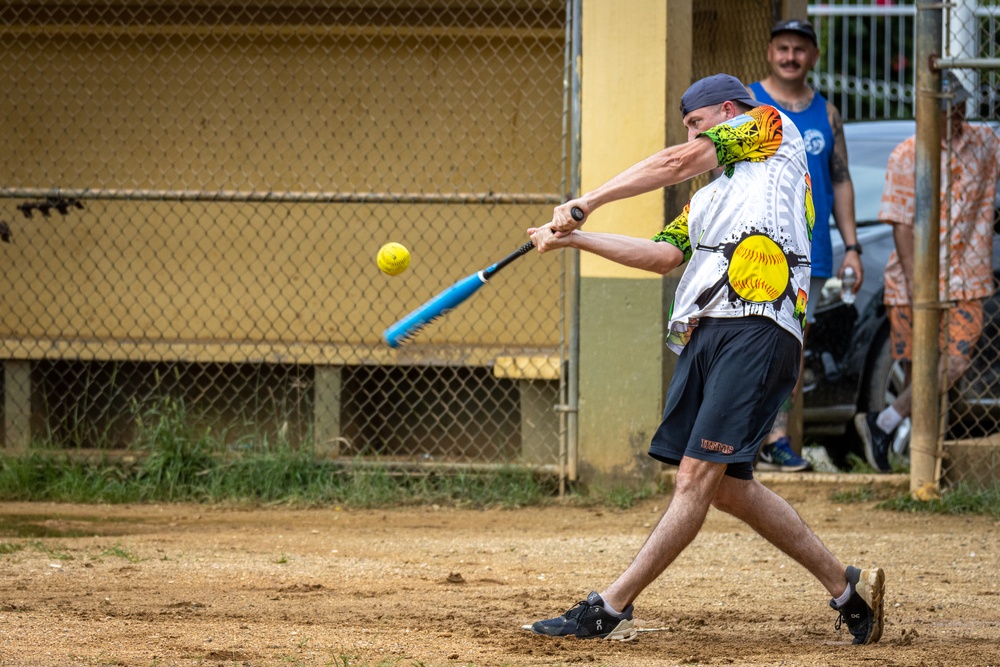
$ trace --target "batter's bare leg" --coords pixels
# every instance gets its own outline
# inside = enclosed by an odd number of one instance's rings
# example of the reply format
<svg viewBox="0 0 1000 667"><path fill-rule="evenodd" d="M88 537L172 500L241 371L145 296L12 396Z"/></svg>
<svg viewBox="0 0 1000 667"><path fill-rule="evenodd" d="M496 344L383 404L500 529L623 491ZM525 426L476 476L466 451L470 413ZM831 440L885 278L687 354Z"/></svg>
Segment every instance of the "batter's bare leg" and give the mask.
<svg viewBox="0 0 1000 667"><path fill-rule="evenodd" d="M845 568L820 540L788 502L756 480L741 480L725 476L719 486L714 503L715 507L738 518L746 523L765 539L804 567L823 584L834 598L838 597L846 590Z"/></svg>
<svg viewBox="0 0 1000 667"><path fill-rule="evenodd" d="M690 543L700 530L724 475L726 465L684 457L678 469L674 493L670 503L644 544L630 565L601 595L606 603L619 610L625 609L639 594L663 572Z"/></svg>

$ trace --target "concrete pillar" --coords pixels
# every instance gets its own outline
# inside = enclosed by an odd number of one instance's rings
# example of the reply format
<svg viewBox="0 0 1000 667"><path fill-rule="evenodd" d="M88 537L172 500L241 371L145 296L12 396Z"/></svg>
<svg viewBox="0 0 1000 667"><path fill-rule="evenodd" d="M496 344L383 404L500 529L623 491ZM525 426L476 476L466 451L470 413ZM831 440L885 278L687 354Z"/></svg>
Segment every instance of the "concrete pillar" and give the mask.
<svg viewBox="0 0 1000 667"><path fill-rule="evenodd" d="M559 403L559 381L522 379L518 380L521 414L521 462L530 465L549 465L558 460L559 448L559 416L554 407Z"/></svg>
<svg viewBox="0 0 1000 667"><path fill-rule="evenodd" d="M650 438L661 418L665 386L675 360L664 344L666 315L675 281L645 272L629 269L585 253L581 257L580 341L579 478L590 485L636 484L651 479L660 466L646 455ZM692 3L688 0L632 0L625 12L620 4L599 0L583 0L583 60L581 142L581 176L583 193L597 186L629 166L672 143L681 143L686 137L679 111L679 97L691 82ZM682 194L655 192L600 208L587 222L586 229L650 238L681 210L687 191Z"/></svg>
<svg viewBox="0 0 1000 667"><path fill-rule="evenodd" d="M314 369L314 416L313 429L314 453L317 459L337 458L340 452L341 426L340 422L341 392L342 383L340 366L324 366L316 365Z"/></svg>
<svg viewBox="0 0 1000 667"><path fill-rule="evenodd" d="M31 393L31 381L30 376L31 362L26 360L5 360L4 365L4 436L7 453L16 453L25 451L30 443Z"/></svg>
<svg viewBox="0 0 1000 667"><path fill-rule="evenodd" d="M555 408L560 401L559 389L560 385L561 365L559 356L504 356L496 359L493 368L494 378L516 380L520 399L520 422L521 450L519 462L535 466L552 465L559 460L559 439L560 417Z"/></svg>

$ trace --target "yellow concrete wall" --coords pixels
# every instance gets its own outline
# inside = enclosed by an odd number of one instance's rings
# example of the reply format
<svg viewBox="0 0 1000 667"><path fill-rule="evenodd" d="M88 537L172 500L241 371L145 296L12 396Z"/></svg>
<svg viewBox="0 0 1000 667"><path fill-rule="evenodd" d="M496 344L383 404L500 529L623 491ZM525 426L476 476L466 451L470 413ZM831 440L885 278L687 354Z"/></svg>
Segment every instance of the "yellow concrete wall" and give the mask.
<svg viewBox="0 0 1000 667"><path fill-rule="evenodd" d="M643 453L662 407L661 377L663 316L662 278L655 274L626 268L584 252L581 256L580 349L579 472L584 483L599 487L620 483L633 484L644 476L638 467L649 465ZM634 0L624 12L619 4L600 0L583 1L583 55L581 145L581 189L586 192L666 145L666 124L671 120L680 124L667 110L665 88L668 78L668 4L658 0ZM593 213L585 227L590 231L604 231L649 238L664 225L664 197L661 191L607 205Z"/></svg>
<svg viewBox="0 0 1000 667"><path fill-rule="evenodd" d="M591 190L629 166L667 146L687 140L679 109L680 96L695 79L724 70L749 83L765 74L765 52L772 20L772 4L766 0L631 0L627 6L606 0L583 0L582 191ZM660 421L667 384L677 357L664 348L667 314L681 268L669 277L628 269L586 254L581 256L581 290L579 451L581 480L594 485L635 484L651 478L658 465L646 455L651 437ZM650 238L683 208L698 180L603 207L588 220L587 229Z"/></svg>
<svg viewBox="0 0 1000 667"><path fill-rule="evenodd" d="M632 0L625 12L619 3L602 0L589 0L583 4L583 42L584 48L582 98L581 142L582 147L581 186L584 192L598 186L628 167L665 146L665 97L662 90L667 79L666 37L665 28L668 3L661 0ZM662 228L663 210L662 192L655 193L612 204L596 211L586 224L586 229L650 237ZM581 275L591 277L620 277L655 278L653 274L627 268L588 253L581 256Z"/></svg>

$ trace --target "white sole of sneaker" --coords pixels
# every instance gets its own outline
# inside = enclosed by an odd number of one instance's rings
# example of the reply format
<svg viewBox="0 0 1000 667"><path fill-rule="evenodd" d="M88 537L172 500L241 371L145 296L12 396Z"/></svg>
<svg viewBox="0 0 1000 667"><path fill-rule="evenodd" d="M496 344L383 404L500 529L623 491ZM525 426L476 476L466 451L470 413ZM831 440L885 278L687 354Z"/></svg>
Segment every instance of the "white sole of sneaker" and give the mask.
<svg viewBox="0 0 1000 667"><path fill-rule="evenodd" d="M629 620L622 620L611 633L600 639L605 640L620 641L625 642L634 640L637 636L638 632L634 626L633 622ZM531 624L521 625L522 630L533 632Z"/></svg>
<svg viewBox="0 0 1000 667"><path fill-rule="evenodd" d="M871 599L870 604L873 612L872 631L865 644L872 644L878 642L882 634L884 615L883 603L885 590L885 578L884 571L880 568L876 568L865 572L865 582L870 592Z"/></svg>
<svg viewBox="0 0 1000 667"><path fill-rule="evenodd" d="M622 620L610 634L603 638L605 640L610 640L626 642L634 640L637 635L637 631L632 620Z"/></svg>

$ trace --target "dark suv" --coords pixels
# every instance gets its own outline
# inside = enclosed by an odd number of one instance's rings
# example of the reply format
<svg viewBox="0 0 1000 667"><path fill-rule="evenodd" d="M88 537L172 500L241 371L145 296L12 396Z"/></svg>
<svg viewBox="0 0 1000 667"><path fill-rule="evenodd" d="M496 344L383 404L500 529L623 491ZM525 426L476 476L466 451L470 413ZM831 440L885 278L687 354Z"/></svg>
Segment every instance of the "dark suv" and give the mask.
<svg viewBox="0 0 1000 667"><path fill-rule="evenodd" d="M854 186L859 240L863 247L864 282L853 305L843 303L839 279L828 280L817 301L816 322L811 326L805 348L805 367L803 376L805 436L824 445L833 461L842 467L851 451L863 456L853 422L855 413L878 411L891 403L903 384L902 367L891 358L889 347L889 326L883 300L883 271L894 244L891 225L878 222L877 218L888 159L893 148L916 131L914 121L876 121L845 124L851 176ZM996 294L986 301L984 330L971 367L952 391L950 427L955 437L967 437L976 430L986 433L1000 429L1000 399L996 388L1000 385L1000 297ZM909 437L909 419L897 430L894 451L905 454ZM843 243L838 233L833 233L834 267L839 267L843 254ZM994 274L1000 280L1000 244L994 242Z"/></svg>

